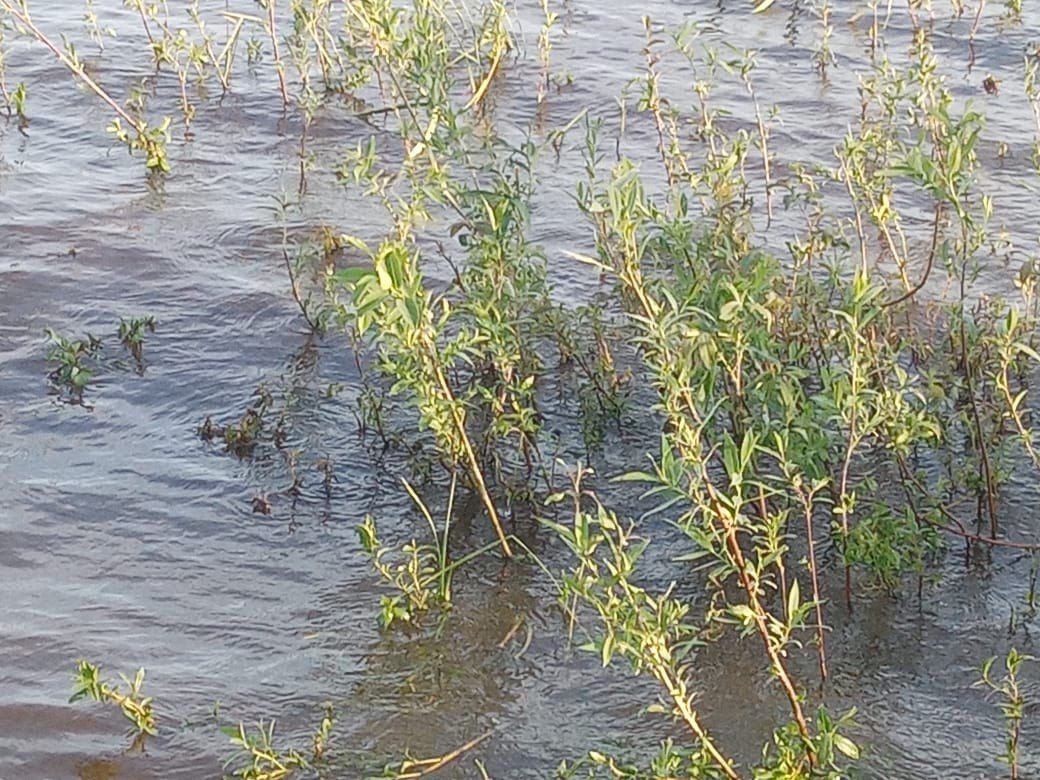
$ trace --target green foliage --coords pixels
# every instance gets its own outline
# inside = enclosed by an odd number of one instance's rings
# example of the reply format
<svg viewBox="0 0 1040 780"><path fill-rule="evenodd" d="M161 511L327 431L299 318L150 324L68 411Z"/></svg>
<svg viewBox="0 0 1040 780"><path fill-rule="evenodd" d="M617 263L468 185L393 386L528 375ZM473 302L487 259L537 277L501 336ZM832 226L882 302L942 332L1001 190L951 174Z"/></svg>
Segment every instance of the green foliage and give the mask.
<svg viewBox="0 0 1040 780"><path fill-rule="evenodd" d="M394 554L379 541L373 517L367 516L357 529L362 547L372 558L373 567L394 590L393 595L382 596L380 602L382 626L387 629L396 623L413 623L435 604L447 606L450 602L450 591L442 594L434 585L439 581L438 546L426 545L411 541L400 548L401 562L394 564L387 561Z"/></svg>
<svg viewBox="0 0 1040 780"><path fill-rule="evenodd" d="M1005 674L999 679L993 677L993 668L996 658L990 658L983 665L981 671L981 679L975 683L975 687L984 687L1001 698L998 705L1006 726L1005 752L998 758L1008 765L1011 779L1016 780L1019 776L1019 761L1021 730L1027 707L1027 702L1019 677L1021 668L1024 663L1034 661L1033 657L1022 654L1012 647L1004 660Z"/></svg>
<svg viewBox="0 0 1040 780"><path fill-rule="evenodd" d="M667 714L686 727L698 744L697 750L665 748L648 773L633 767L621 767L614 759L595 752L574 766L561 765L561 777L574 777L583 766L593 778L600 767L612 777L674 777L678 769L686 777L739 776L734 762L725 756L705 728L695 705L696 653L710 635L693 617L690 603L673 595L674 583L661 594L653 594L636 583L640 562L650 542L637 536L631 523L623 524L581 485L590 473L578 467L570 494L575 506L572 524L566 525L546 520L579 560L574 572L564 575L560 601L573 616L580 604L597 614L602 631L582 648L597 654L604 666L619 657L636 671L657 681L663 694L662 704L651 706L651 711ZM858 758L858 747L840 731L853 725L851 712L834 722L822 707L815 717L815 734L806 739L800 710L793 710L794 719L776 732L773 746L767 750L754 776L763 778L840 777L842 760ZM768 614L753 593L747 603L723 603L724 591L718 593L715 607L706 617L709 621L736 626L743 634L754 633L763 620L769 621L764 632L776 655L786 654L793 634L808 619L816 604L801 600L798 584L795 580L788 591L785 615ZM684 560L699 559L713 549L705 543L703 551L684 556ZM724 565L714 569L712 578L723 576ZM594 511L585 511L581 504L591 500ZM775 661L778 674L787 672L780 661Z"/></svg>
<svg viewBox="0 0 1040 780"><path fill-rule="evenodd" d="M24 82L19 82L11 92L9 102L10 107L15 113L21 121L27 120L26 110L26 106L28 98L28 88Z"/></svg>
<svg viewBox="0 0 1040 780"><path fill-rule="evenodd" d="M358 527L359 540L363 550L371 556L374 568L393 589L393 594L381 597L381 620L384 630L397 623L417 624L424 613L435 607L450 608L452 599L452 580L455 569L494 548L493 543L466 554L456 561L450 559L448 547L457 484L453 478L442 525L439 529L429 509L409 483L404 483L405 488L430 530L432 541L424 544L413 540L401 546L400 551L392 551L380 542L374 520L369 514Z"/></svg>
<svg viewBox="0 0 1040 780"><path fill-rule="evenodd" d="M629 473L623 479L648 483L653 513L670 513L693 546L679 559L704 566L712 594L711 607L685 630L691 607L666 595L648 601L638 588L616 593L618 579L634 580L647 543L603 508L557 530L579 560L564 589L565 603L593 608L603 629L594 646L604 659L625 654L637 669L653 669L648 647L716 636L725 626L761 642L766 663L790 707L790 722L780 727L759 771L762 777L791 777L836 772L859 752L824 710L810 718L787 660L812 631L822 677L826 675L823 614L814 549L816 525L829 515L832 536L845 566L847 603L853 599L853 567L860 567L892 589L905 573L921 573L938 546L938 528L962 533L945 507L936 504L913 469L926 452L938 459L951 439L972 440L980 495L992 508L995 489L1005 475L1000 417L1007 414L999 364L1022 351L999 341L995 318L980 307L969 320L963 290L985 239L991 205L976 189L976 150L983 119L969 108L956 116L927 37L919 33L909 67L901 72L883 59L865 87L867 103L858 137L850 136L838 150L839 167L827 175L845 184L857 214L834 230L814 202L817 184L810 174L801 180L809 219L806 237L791 243L793 266L757 247L745 174L754 145L749 134L722 132L708 103L713 84L700 82L693 119L701 144L684 145L675 131L677 110L660 99L653 59L636 107L655 122L668 192L652 196L636 166L622 158L605 181L598 176L595 132L588 133L589 182L578 187L578 199L595 231L597 256L579 258L615 279L666 422L660 450L649 471ZM901 305L923 289L937 257L961 290L947 320L959 362L949 361L900 323ZM910 279L904 228L892 200L901 178L919 187L935 204L934 238L925 269L915 282ZM697 52L696 38L676 37L677 45L693 64L748 79L748 65ZM863 225L876 225L902 293L870 257ZM907 497L905 505L894 504L886 482L895 471ZM705 728L680 708L674 711L703 745ZM760 121L757 147L769 176L768 133ZM962 395L951 424L949 398L938 385ZM960 234L947 239L940 228L949 214ZM795 517L805 523L801 539L793 534ZM667 609L667 617L654 624L654 609ZM646 625L655 626L656 642L646 640ZM715 758L717 770L727 772L725 758ZM826 274L809 269L826 259ZM611 551L597 562L597 545ZM682 687L662 681L672 695Z"/></svg>
<svg viewBox="0 0 1040 780"><path fill-rule="evenodd" d="M97 355L102 345L101 340L89 334L83 339L75 339L64 336L49 328L45 331L51 345L47 355L47 360L54 365L48 376L53 386L68 393L75 400L82 400L82 395L94 373L91 367L93 358Z"/></svg>
<svg viewBox="0 0 1040 780"><path fill-rule="evenodd" d="M722 776L709 758L699 751L675 745L672 740L665 740L646 768L623 762L614 757L599 751L589 751L586 757L574 762L561 762L556 771L557 780L571 780L605 778L612 780L668 780L679 777L713 778Z"/></svg>
<svg viewBox="0 0 1040 780"><path fill-rule="evenodd" d="M111 109L115 116L109 129L132 152L138 150L146 152L146 168L163 174L170 171L165 147L169 140L169 127L171 120L167 117L159 126L150 126L146 120L134 116L114 99L90 74L71 42L66 37L60 45L36 24L32 16L28 2L20 0L0 0L0 25L12 20L16 31L43 45L72 75ZM24 107L27 91L25 85L20 83L14 93L8 94L6 87L2 90L8 106L15 108L20 118L24 119ZM88 15L93 13L88 5Z"/></svg>
<svg viewBox="0 0 1040 780"><path fill-rule="evenodd" d="M125 127L122 119L117 117L109 126L108 130L114 137L125 145L131 153L135 151L144 151L147 169L161 173L170 173L170 168L167 152L167 145L170 139L170 118L165 118L160 125L153 127L142 121L134 123L130 131Z"/></svg>
<svg viewBox="0 0 1040 780"><path fill-rule="evenodd" d="M153 697L145 697L142 691L145 678L145 670L140 668L132 679L121 675L125 689L101 678L100 667L82 660L77 663L74 691L69 701L74 702L84 699L89 699L96 702L109 703L119 707L124 716L132 725L136 744L143 744L144 737L157 735L158 731L152 705Z"/></svg>
<svg viewBox="0 0 1040 780"><path fill-rule="evenodd" d="M889 506L877 504L868 512L861 513L859 521L850 529L844 554L848 563L862 565L875 575L880 583L890 590L898 588L903 574L910 572L923 572L930 554L938 550L941 543L935 526L921 523L912 509L906 507L902 514L895 514Z"/></svg>
<svg viewBox="0 0 1040 780"><path fill-rule="evenodd" d="M404 485L429 529L397 547L382 543L371 515L358 526L361 545L391 593L381 598L382 625L420 624L425 614L451 606L453 571L496 545L448 555L457 486L475 491L506 557L524 544L503 527L504 508L543 498L572 512L543 519L573 557L557 581L570 632L605 665L619 663L655 682L661 698L648 708L680 728L645 767L596 751L559 769L559 777L674 778L749 776L780 779L845 776L860 757L852 711L838 717L808 701L813 682L802 657L815 653L821 684L828 678L826 576L843 577L846 610L867 584L898 591L909 576L920 584L949 536L966 543L1037 551L1037 545L1003 538L999 492L1025 459L1040 467L1030 407L1030 373L1037 363L1038 261L1028 256L1016 281L1021 300L1006 300L971 289L983 265L1006 251L981 169L989 133L982 109L954 97L920 3L909 6L910 46L889 50L877 2L852 18L869 24L856 115L825 161L776 160L769 144L780 113L756 93L756 53L718 45L695 24L667 32L645 18L644 66L618 99L625 128L645 122L656 148L628 155L620 137L605 154L600 137L611 114L594 105L560 129L524 128L496 120L496 83L523 54L508 6L497 0L468 4L392 0L259 2L255 15L226 11L218 27L193 4L179 17L160 3L132 0L160 78L175 78L186 133L210 84L232 89L237 44L244 39L248 63L274 70L283 109L302 118L300 193L315 159L307 150L307 130L327 99L353 106L358 119L380 118L335 167L346 197L383 209L363 236L328 228L291 242L282 200L282 252L293 298L313 332L345 331L363 378L357 401L359 427L377 431L385 447L424 448L452 479L447 511L438 523L409 482ZM755 767L739 767L712 732L697 697L700 652L724 636L759 648L760 670L785 708ZM590 232L570 255L599 275L590 300L555 302L551 263L530 237L545 147L567 155L574 131L584 131L584 177L573 194ZM658 445L616 482L647 510L637 519L622 518L589 487L593 472L578 463L565 490L546 447L582 440L592 455L613 444L635 402ZM155 171L167 171L171 120L148 124L143 90L121 105L92 80L70 44L58 47L32 21L26 4L0 0L0 14L46 48L115 113L112 132ZM274 722L232 729L242 779L276 778L310 766L302 751L275 747ZM223 426L207 419L199 433L245 458L271 430L272 396L263 391L240 418ZM51 334L52 383L82 393L100 343ZM1024 700L1016 677L1023 657L1013 653L1001 681L985 666L982 683L1001 695L1009 734L1005 759L1016 773ZM549 102L556 11L542 2L534 103ZM558 437L540 398L561 384L580 393L578 420ZM834 62L832 4L815 3L819 26L811 61L823 80ZM1038 120L1032 163L1040 170L1040 67L1031 55L1024 62L1025 95ZM121 322L119 337L138 360L150 317ZM27 88L7 89L0 58L0 86L7 106L22 116ZM433 772L441 758L405 761L394 776ZM678 566L675 582L656 584L655 556ZM1007 22L1019 18L1022 4L1007 1ZM669 523L651 539L650 516ZM765 0L743 10L766 13L775 3ZM961 506L977 506L974 532ZM551 357L571 376L558 383ZM782 204L784 233L772 221Z"/></svg>
<svg viewBox="0 0 1040 780"><path fill-rule="evenodd" d="M121 342L131 353L135 360L140 361L142 357L145 332L155 332L156 320L151 314L139 317L121 318L118 328L118 336Z"/></svg>
<svg viewBox="0 0 1040 780"><path fill-rule="evenodd" d="M101 365L121 367L120 362L103 360L103 341L90 333L81 338L74 338L63 335L48 327L45 331L49 345L46 357L51 369L47 375L52 388L74 403L83 403L83 395ZM130 352L136 362L139 371L143 370L142 364L144 335L146 331L154 331L155 319L149 316L130 318L120 318L117 334L124 347Z"/></svg>
<svg viewBox="0 0 1040 780"><path fill-rule="evenodd" d="M281 748L275 742L275 721L260 720L252 729L241 723L222 729L236 750L225 762L225 770L231 772L230 776L242 780L281 780L303 770L312 770L325 758L328 745L335 722L331 705L326 705L325 714L313 735L309 752L295 747Z"/></svg>

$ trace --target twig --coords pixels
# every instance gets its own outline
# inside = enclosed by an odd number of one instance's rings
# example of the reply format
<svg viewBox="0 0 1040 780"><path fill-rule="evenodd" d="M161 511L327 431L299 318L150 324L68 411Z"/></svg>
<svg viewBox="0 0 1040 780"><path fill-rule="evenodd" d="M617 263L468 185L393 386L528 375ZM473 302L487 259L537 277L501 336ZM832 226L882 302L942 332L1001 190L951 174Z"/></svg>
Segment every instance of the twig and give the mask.
<svg viewBox="0 0 1040 780"><path fill-rule="evenodd" d="M940 503L936 503L936 508L944 517L956 527L949 526L930 519L926 516L915 512L919 519L936 528L964 539L969 542L976 542L992 547L1022 550L1031 552L1040 551L1040 543L1034 543L1018 542L979 535L968 531L960 520ZM909 482L923 495L928 495L928 491L909 470L903 459L900 455L897 459L904 480Z"/></svg>
<svg viewBox="0 0 1040 780"><path fill-rule="evenodd" d="M68 70L79 79L117 114L121 119L129 124L140 136L144 136L147 128L143 121L134 117L114 99L88 74L80 63L72 58L35 25L27 11L20 10L12 4L10 0L0 0L0 7L24 25L38 41L45 45Z"/></svg>
<svg viewBox="0 0 1040 780"><path fill-rule="evenodd" d="M284 71L277 34L275 12L275 0L266 0L267 20L268 32L272 45L276 71L278 76L280 91L283 102L283 108L287 108L289 103Z"/></svg>
<svg viewBox="0 0 1040 780"><path fill-rule="evenodd" d="M420 778L433 774L456 760L463 755L476 747L492 735L494 731L490 730L450 752L438 757L407 762L407 769L418 768L418 771L403 772L395 776L397 780L408 780L412 778ZM402 764L402 769L406 768L406 764Z"/></svg>
<svg viewBox="0 0 1040 780"><path fill-rule="evenodd" d="M881 307L885 308L897 305L913 297L923 288L929 277L932 270L937 252L938 239L942 212L941 204L937 202L935 210L935 216L931 246L924 271L918 283L904 294L893 300L881 303Z"/></svg>
<svg viewBox="0 0 1040 780"><path fill-rule="evenodd" d="M818 579L818 569L816 561L815 546L813 527L812 492L807 493L802 486L795 486L795 490L803 506L806 531L809 566L817 623L818 658L821 677L821 682L825 683L828 676L826 658L823 611Z"/></svg>

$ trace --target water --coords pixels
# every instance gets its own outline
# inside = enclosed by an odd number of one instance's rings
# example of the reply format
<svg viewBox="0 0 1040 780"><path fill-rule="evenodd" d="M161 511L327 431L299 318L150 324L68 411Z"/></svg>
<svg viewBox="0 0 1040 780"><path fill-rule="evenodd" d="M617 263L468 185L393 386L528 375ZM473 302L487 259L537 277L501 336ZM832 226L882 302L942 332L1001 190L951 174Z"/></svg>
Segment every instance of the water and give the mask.
<svg viewBox="0 0 1040 780"><path fill-rule="evenodd" d="M357 543L355 526L370 511L391 542L415 534L417 518L399 488L404 456L359 439L351 409L359 391L355 361L343 339L308 337L287 290L275 198L298 189L299 121L281 118L270 73L243 74L235 94L201 107L193 139L171 146L172 176L148 182L139 163L105 140L106 114L40 49L17 44L10 59L14 79L30 84L29 127L0 126L0 778L218 778L229 747L216 723L277 717L283 739L304 746L327 701L338 712L332 777L358 777L404 755L439 756L489 731L491 735L440 776L473 778L479 758L495 778L547 778L561 759L575 759L591 748L645 754L670 728L641 709L654 696L650 685L569 649L550 582L534 567L482 559L459 574L455 609L439 636L379 633L375 612L382 591ZM1008 615L1024 603L1030 560L1005 549L968 568L954 549L921 597L864 592L851 617L832 607L830 705L857 704L863 776L893 778L993 777L1000 774L1001 726L996 708L970 687L983 658L1016 647L1037 653L1030 624L1007 639ZM650 0L637 11L623 2L576 0L564 6L553 61L574 83L551 95L543 126L561 126L587 106L617 127L614 97L643 68L641 12L664 24L704 23L710 38L760 50L756 84L762 103L780 102L783 121L772 138L780 158L826 161L858 104L852 62L862 60L864 23L839 10L835 15L837 65L822 82L809 60L819 30L809 12L780 10L750 18L744 4ZM949 76L959 99L972 99L989 113L985 180L1011 237L1027 250L1036 240L1026 162L1033 118L1021 93L1021 56L1040 16L1005 29L995 7L984 17L971 70L965 38L971 20L939 24L936 45L959 68ZM749 763L782 710L754 647L728 643L705 654L697 672L707 723L728 751ZM350 232L377 234L378 215L347 202L327 169L370 129L341 107L320 114L310 140L317 159L301 209L289 215L289 232L301 236L325 224ZM569 197L580 166L572 152L556 164L545 155L534 223L561 298L585 299L596 282L562 251L589 251L589 236ZM156 697L161 733L144 756L126 753L121 717L103 707L66 704L77 658L96 660L110 673L148 667L147 691ZM105 365L86 396L90 408L60 403L48 390L43 328L106 337ZM264 384L283 418L286 447L260 446L251 458L236 458L198 438L202 419L236 420ZM118 93L147 72L134 16L112 2L98 4L99 15L119 33L98 67ZM530 65L507 71L497 99L502 122L526 128L533 113L534 72ZM607 475L642 464L641 445L657 437L637 418L593 463ZM1003 525L1014 539L1036 537L1034 485L1023 478L1001 497ZM147 337L140 371L119 347L115 332L120 316L154 314L159 330ZM40 27L73 33L91 58L75 0L36 0ZM515 527L555 569L567 558L550 534L521 516ZM645 119L632 117L622 152L652 159L653 131ZM1040 734L1028 720L1023 738L1023 776L1040 776ZM718 93L737 123L749 121L748 105L738 83ZM983 272L981 290L1006 290L1010 271L997 262ZM518 10L530 47L538 31L538 6L523 1ZM454 542L466 550L489 540L484 522L474 522ZM291 497L287 450L296 450L301 493ZM1000 96L986 96L980 82L988 74L1004 81ZM166 83L151 105L157 112L177 97ZM910 29L896 12L891 31L898 47ZM681 97L684 79L665 76L665 92ZM269 516L252 512L257 495L271 501ZM998 140L1009 143L1010 157L997 159ZM572 461L585 454L573 446L560 454ZM324 460L336 478L325 487Z"/></svg>

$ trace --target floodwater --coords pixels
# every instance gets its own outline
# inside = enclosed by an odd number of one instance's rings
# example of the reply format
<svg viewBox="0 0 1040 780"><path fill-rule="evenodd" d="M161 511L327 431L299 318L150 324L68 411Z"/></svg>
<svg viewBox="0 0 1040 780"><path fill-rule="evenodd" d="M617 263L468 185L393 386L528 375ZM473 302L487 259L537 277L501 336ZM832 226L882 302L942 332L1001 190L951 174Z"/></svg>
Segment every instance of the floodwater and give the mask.
<svg viewBox="0 0 1040 780"><path fill-rule="evenodd" d="M355 526L371 512L387 541L403 541L424 528L399 486L408 471L403 454L359 437L353 413L360 380L345 338L308 336L287 290L276 197L298 193L300 122L282 117L271 75L242 73L234 94L202 104L192 138L171 145L172 174L159 183L105 136L109 116L41 48L16 44L10 55L11 80L29 84L28 127L0 121L0 778L217 778L231 749L218 725L275 717L283 743L305 747L327 701L337 712L329 777L360 778L397 759L441 755L487 733L487 737L439 776L476 778L478 758L493 778L542 778L591 749L642 757L671 731L667 723L643 711L653 687L569 647L551 583L534 565L483 557L459 574L455 608L439 632L381 634L376 618L381 587L357 541ZM856 704L862 777L968 778L1001 776L1002 726L995 704L970 687L983 660L1012 646L1040 655L1029 620L1009 637L1010 617L1023 611L1031 559L999 549L967 566L954 545L931 582L896 596L861 590L851 617L833 600L827 700L832 712ZM703 22L709 39L759 50L756 85L763 104L780 103L773 150L783 159L825 161L858 106L854 62L863 61L863 23L841 7L834 13L836 65L822 81L810 61L819 25L802 3L786 3L752 18L747 2L572 0L562 7L553 66L574 82L550 96L541 131L562 126L586 106L617 129L615 97L643 66L643 12L661 23ZM1020 27L1001 23L1002 4L993 3L983 17L969 69L968 18L937 23L936 39L958 99L971 99L989 115L983 180L1012 239L1026 252L1036 246L1036 224L1027 161L1033 119L1021 89L1022 56L1040 21L1034 8ZM708 725L728 750L750 764L782 710L756 648L729 643L699 660L697 680ZM378 214L347 201L328 170L370 128L341 106L320 113L309 146L316 159L301 206L287 215L289 233L301 237L321 227L377 236ZM544 155L533 223L561 298L586 299L597 284L563 250L589 251L589 235L570 199L581 161ZM115 0L95 3L103 22L119 32L100 59L85 37L78 0L33 0L36 20L45 30L70 33L105 83L121 95L147 71L135 18ZM122 717L107 707L67 703L75 660L99 662L110 675L146 667L162 731L143 755L127 753ZM82 406L63 403L48 390L44 328L104 338L102 366ZM282 433L241 459L201 440L196 429L207 416L223 422L238 420L261 385L270 393ZM633 413L591 462L606 477L637 466L656 439L653 419ZM535 66L507 71L496 95L500 122L522 129L532 124ZM1001 496L1002 526L1013 539L1033 540L1039 535L1034 480L1023 476ZM119 318L147 314L157 318L137 367L115 337ZM561 544L520 513L510 522L552 569L567 564ZM1040 777L1040 725L1029 708L1025 721L1023 777ZM653 157L650 125L633 118L620 148L629 155ZM1014 269L997 262L984 268L979 290L1004 290ZM719 89L736 122L749 120L747 100L738 83ZM487 542L486 522L460 522L459 550ZM539 5L523 0L518 9L528 47L537 38ZM893 10L893 50L907 46L906 12ZM165 81L149 108L173 110L175 90ZM572 462L587 455L579 442L562 437L559 455ZM689 81L668 75L664 89L680 98ZM987 95L980 84L987 74L1003 82L1000 95ZM573 414L575 402L559 387L559 415ZM1038 701L1037 673L1026 668L1027 695ZM259 495L271 502L270 515L252 511ZM444 492L430 487L427 500L439 507Z"/></svg>

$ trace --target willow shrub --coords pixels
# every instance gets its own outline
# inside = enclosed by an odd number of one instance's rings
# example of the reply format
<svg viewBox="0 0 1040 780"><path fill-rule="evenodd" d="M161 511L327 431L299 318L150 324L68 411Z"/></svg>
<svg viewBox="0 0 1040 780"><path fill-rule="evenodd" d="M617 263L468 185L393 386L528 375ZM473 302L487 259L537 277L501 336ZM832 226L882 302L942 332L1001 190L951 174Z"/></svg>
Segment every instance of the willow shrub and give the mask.
<svg viewBox="0 0 1040 780"><path fill-rule="evenodd" d="M649 127L659 165L601 152L604 113L595 105L557 131L498 126L495 86L520 77L524 55L509 8L496 0L481 3L289 0L286 20L268 0L253 14L230 13L220 40L194 4L178 19L165 6L134 1L159 76L175 78L185 130L197 113L189 82L234 90L238 44L254 64L266 40L283 107L303 116L300 191L306 190L307 129L328 96L347 99L361 117L381 120L335 167L349 197L381 205L386 220L363 233L326 235L318 257L327 295L320 305L299 291L299 264L284 250L294 295L309 323L345 327L366 373L359 419L379 430L387 444L425 435L452 482L476 491L503 555L526 549L502 510L521 501L572 507L540 510L574 560L557 580L564 613L605 665L619 660L658 683L661 698L653 707L685 729L642 769L598 752L560 768L561 776L798 778L841 775L861 752L850 736L854 712L831 713L812 691L828 677L826 627L830 610L850 608L864 584L898 588L910 577L920 584L946 540L1035 551L1036 545L1007 539L998 513L1000 488L1023 458L1039 466L1026 379L1036 360L1036 259L1027 260L1016 280L1019 301L980 295L972 289L983 263L1006 250L979 174L985 115L953 98L932 40L932 7L906 9L911 45L893 55L878 2L864 4L867 48L860 63L860 105L828 161L779 160L770 145L777 114L757 91L755 53L709 44L696 26L667 32L645 19L644 67L618 100L624 120ZM554 357L579 368L586 444L609 441L598 420L621 415L629 395L652 396L661 431L649 465L620 477L637 501L675 522L685 548L657 551L646 524L605 503L587 467L571 463L569 483L560 484L540 396ZM732 735L714 734L698 703L698 653L727 634L754 644L786 713L751 768L734 758ZM546 149L571 155L582 128L585 176L572 190L588 232L572 235L574 261L594 267L612 294L581 307L554 304L550 265L531 239L531 207ZM35 25L28 2L0 1L0 95L21 121L31 112L31 90L12 83L4 47L13 33L37 40L112 111L116 136L160 175L169 170L170 117L148 120L146 94L119 103L93 79L74 52ZM372 518L363 523L360 536L380 575L401 594L384 600L384 623L420 623L423 612L451 603L451 572L487 548L450 560L451 506L440 525L408 484L433 538L391 550L380 544ZM543 2L535 65L537 106L551 100L553 33L559 17ZM653 587L649 559L673 557L708 596L684 597L690 588ZM834 62L832 9L824 2L814 61L822 76ZM1010 699L1008 762L1016 767L1020 703L1010 660L1005 690ZM723 112L714 96L724 82L748 96L743 121ZM388 398L413 430L396 438L385 433ZM1024 64L1025 95L1040 118L1035 58ZM343 249L365 261L343 270L329 259ZM792 662L808 648L816 655L815 674ZM782 208L788 230L781 240L771 222ZM88 14L93 37L103 45L103 24ZM953 500L967 497L977 510L968 518Z"/></svg>

